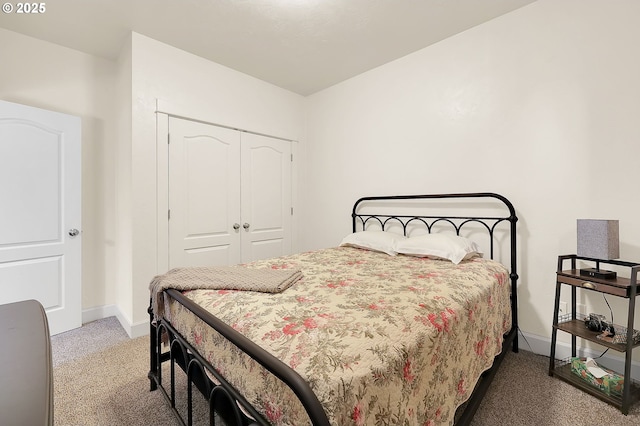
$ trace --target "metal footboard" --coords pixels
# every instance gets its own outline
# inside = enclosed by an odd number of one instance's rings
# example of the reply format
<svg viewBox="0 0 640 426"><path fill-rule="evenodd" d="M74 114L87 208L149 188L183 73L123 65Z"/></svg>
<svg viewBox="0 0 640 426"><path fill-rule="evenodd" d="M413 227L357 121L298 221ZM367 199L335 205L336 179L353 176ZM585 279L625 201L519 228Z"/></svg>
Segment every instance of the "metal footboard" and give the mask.
<svg viewBox="0 0 640 426"><path fill-rule="evenodd" d="M271 425L268 421L221 375L197 351L189 342L180 335L165 318L153 319L153 311L149 308L151 322L150 331L150 370L149 375L151 391L160 389L175 415L183 424L191 426L193 422L192 383L196 386L209 402L210 425L215 425L215 416L223 417L225 425ZM310 386L300 375L278 359L189 299L185 297L178 290L168 289L167 295L185 307L287 385L296 395L305 409L313 426L329 426L329 420L322 406ZM175 380L174 371L176 363L186 372L188 381L188 393L187 422L175 408ZM171 362L171 379L169 393L164 387L162 375L162 363L167 361ZM168 350L163 353L162 346L163 335L168 336ZM238 407L240 405L250 417L246 416ZM215 378L216 383L210 379L209 375Z"/></svg>

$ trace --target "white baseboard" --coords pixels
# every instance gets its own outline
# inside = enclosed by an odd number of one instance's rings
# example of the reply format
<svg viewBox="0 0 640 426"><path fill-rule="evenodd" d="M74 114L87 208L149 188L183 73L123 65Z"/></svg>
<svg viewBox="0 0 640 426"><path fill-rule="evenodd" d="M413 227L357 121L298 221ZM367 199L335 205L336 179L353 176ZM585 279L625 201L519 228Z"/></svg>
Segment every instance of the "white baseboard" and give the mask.
<svg viewBox="0 0 640 426"><path fill-rule="evenodd" d="M551 346L551 339L544 337L528 333L519 332L519 348L523 350L532 351L531 352L549 357ZM596 361L606 367L618 372L624 372L624 364L625 360L623 354L612 350L610 350L601 358ZM563 359L571 357L571 347L570 343L557 341L556 348L555 359ZM595 358L600 356L604 350L600 351L595 351L592 349L578 347L577 354L578 356ZM631 364L631 377L636 380L640 381L640 363L634 360Z"/></svg>
<svg viewBox="0 0 640 426"><path fill-rule="evenodd" d="M149 327L149 321L144 321L144 322L133 324L129 327L129 329L128 333L131 338L135 338L147 335L149 335L150 332Z"/></svg>
<svg viewBox="0 0 640 426"><path fill-rule="evenodd" d="M101 319L113 316L117 316L119 310L116 305L102 305L104 306L95 307L88 309L82 310L82 324L84 324Z"/></svg>
<svg viewBox="0 0 640 426"><path fill-rule="evenodd" d="M83 310L82 315L82 322L83 324L97 320L113 316L116 317L125 331L126 331L130 338L135 338L147 335L149 334L149 322L145 321L134 324L124 315L117 305L106 305Z"/></svg>

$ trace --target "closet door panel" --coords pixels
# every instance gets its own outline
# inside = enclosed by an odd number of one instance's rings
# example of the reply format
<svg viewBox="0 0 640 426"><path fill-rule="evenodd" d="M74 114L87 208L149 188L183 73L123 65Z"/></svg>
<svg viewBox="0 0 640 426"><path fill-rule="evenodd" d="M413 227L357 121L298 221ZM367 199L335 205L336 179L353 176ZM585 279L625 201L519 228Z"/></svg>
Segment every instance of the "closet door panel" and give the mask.
<svg viewBox="0 0 640 426"><path fill-rule="evenodd" d="M242 203L241 208L243 225L242 234L242 262L280 256L291 253L291 142L249 133L242 133L241 171L241 195Z"/></svg>
<svg viewBox="0 0 640 426"><path fill-rule="evenodd" d="M234 228L240 217L240 199L239 195L240 181L240 133L234 130L182 119L170 118L169 123L170 144L169 142L169 268L180 266L211 266L232 264L240 262L240 230Z"/></svg>

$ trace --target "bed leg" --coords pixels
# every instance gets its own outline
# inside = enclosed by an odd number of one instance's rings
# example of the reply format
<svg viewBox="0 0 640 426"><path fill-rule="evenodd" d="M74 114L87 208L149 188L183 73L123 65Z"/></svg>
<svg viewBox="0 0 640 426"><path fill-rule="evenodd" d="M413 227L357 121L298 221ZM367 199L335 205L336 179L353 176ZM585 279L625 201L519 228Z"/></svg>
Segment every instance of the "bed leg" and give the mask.
<svg viewBox="0 0 640 426"><path fill-rule="evenodd" d="M512 272L510 276L512 284L511 305L512 317L512 328L514 335L512 343L512 352L517 353L519 352L518 335L518 312L517 289L517 283L518 277L517 273L513 272L515 269L515 249L512 249L511 257L512 261ZM515 237L516 236L512 235L512 241L516 242L515 241Z"/></svg>
<svg viewBox="0 0 640 426"><path fill-rule="evenodd" d="M148 311L150 316L149 320L150 328L150 349L149 353L150 357L150 370L148 375L150 382L150 391L155 391L157 388L157 383L155 379L157 375L158 369L158 356L157 352L158 348L157 341L157 333L156 326L154 323L153 313L150 305Z"/></svg>

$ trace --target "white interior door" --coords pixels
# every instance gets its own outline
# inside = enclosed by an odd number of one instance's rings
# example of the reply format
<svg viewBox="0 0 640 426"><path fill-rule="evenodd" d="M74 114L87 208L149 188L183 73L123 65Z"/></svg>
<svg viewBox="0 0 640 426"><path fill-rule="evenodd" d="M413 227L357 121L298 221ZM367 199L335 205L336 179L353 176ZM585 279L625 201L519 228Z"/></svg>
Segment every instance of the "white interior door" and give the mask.
<svg viewBox="0 0 640 426"><path fill-rule="evenodd" d="M38 300L46 309L51 335L81 326L81 203L81 118L12 103L0 101L0 224L0 304L30 299Z"/></svg>
<svg viewBox="0 0 640 426"><path fill-rule="evenodd" d="M240 135L238 131L197 122L170 117L169 122L169 153L168 157L169 177L169 267L186 266L211 266L240 263L240 192Z"/></svg>
<svg viewBox="0 0 640 426"><path fill-rule="evenodd" d="M242 232L242 262L246 262L290 254L291 248L292 205L291 198L291 142L274 138L243 132L242 137L241 193L242 201L241 209L243 225Z"/></svg>

